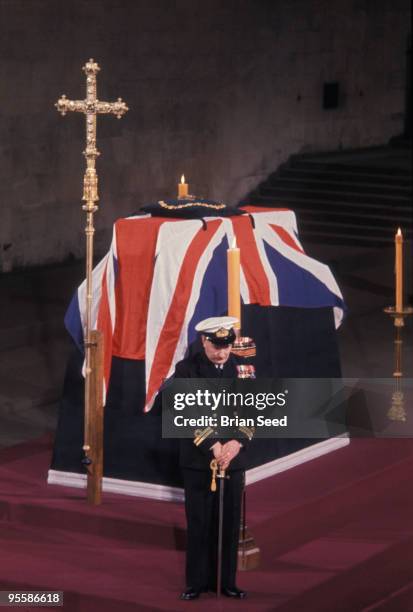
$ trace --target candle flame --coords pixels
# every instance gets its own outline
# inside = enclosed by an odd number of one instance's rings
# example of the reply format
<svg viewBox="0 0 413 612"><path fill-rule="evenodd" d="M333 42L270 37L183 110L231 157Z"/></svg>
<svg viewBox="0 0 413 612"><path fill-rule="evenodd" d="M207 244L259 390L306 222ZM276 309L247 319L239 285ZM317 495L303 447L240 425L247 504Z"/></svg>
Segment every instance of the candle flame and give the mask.
<svg viewBox="0 0 413 612"><path fill-rule="evenodd" d="M181 184L184 184L185 182L185 178L184 173L181 177Z"/></svg>
<svg viewBox="0 0 413 612"><path fill-rule="evenodd" d="M402 232L400 227L399 227L397 232L397 236L402 236Z"/></svg>
<svg viewBox="0 0 413 612"><path fill-rule="evenodd" d="M233 249L237 248L236 237L237 236L233 236L231 247Z"/></svg>

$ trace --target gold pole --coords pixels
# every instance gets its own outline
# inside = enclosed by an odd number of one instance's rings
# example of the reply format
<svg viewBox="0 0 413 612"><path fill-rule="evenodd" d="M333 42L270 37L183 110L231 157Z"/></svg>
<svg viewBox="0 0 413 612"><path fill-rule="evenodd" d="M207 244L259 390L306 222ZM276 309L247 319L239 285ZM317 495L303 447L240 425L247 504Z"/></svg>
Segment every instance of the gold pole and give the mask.
<svg viewBox="0 0 413 612"><path fill-rule="evenodd" d="M83 153L86 159L86 168L83 184L83 209L86 213L86 225L85 230L86 240L86 316L84 333L85 343L85 401L84 424L84 439L83 448L85 455L84 462L86 466L91 465L91 448L90 425L92 406L91 390L92 384L91 376L92 372L91 355L92 344L91 337L93 281L92 277L94 240L94 214L98 209L97 203L99 199L98 192L98 180L96 170L96 159L100 154L96 147L97 114L114 114L119 120L129 109L120 97L114 102L102 102L97 99L97 74L101 68L92 58L83 67L86 77L86 100L68 100L64 94L55 105L57 109L63 116L70 111L83 113L86 117L86 148Z"/></svg>
<svg viewBox="0 0 413 612"><path fill-rule="evenodd" d="M91 330L91 364L90 387L90 404L92 408L90 416L88 438L91 447L90 454L91 464L89 465L87 477L87 499L90 504L97 505L101 504L102 492L103 462L103 429L104 423L103 400L103 333L97 330Z"/></svg>

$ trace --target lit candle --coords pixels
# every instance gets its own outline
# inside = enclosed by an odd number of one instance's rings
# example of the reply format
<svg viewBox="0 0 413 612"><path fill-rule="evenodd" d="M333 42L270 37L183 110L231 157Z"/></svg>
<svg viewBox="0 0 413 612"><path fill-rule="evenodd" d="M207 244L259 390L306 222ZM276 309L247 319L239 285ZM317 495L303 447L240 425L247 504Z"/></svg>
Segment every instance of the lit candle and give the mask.
<svg viewBox="0 0 413 612"><path fill-rule="evenodd" d="M236 317L239 322L233 327L240 330L241 324L241 309L240 286L240 250L236 245L236 239L234 238L233 243L227 251L228 283L228 316Z"/></svg>
<svg viewBox="0 0 413 612"><path fill-rule="evenodd" d="M400 227L395 236L395 247L396 255L395 259L396 289L396 312L401 312L403 309L403 237Z"/></svg>
<svg viewBox="0 0 413 612"><path fill-rule="evenodd" d="M178 198L181 199L185 198L188 194L188 185L189 184L185 183L185 178L182 174L181 181L178 185Z"/></svg>

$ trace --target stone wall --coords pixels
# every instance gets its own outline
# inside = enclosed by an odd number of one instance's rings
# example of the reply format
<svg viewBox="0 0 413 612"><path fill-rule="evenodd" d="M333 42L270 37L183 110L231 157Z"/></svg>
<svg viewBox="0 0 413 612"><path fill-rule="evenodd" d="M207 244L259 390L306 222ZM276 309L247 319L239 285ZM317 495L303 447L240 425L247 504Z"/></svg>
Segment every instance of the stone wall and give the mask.
<svg viewBox="0 0 413 612"><path fill-rule="evenodd" d="M98 82L98 97L111 100L123 96L131 110L121 121L106 116L98 120L98 146L102 154L98 162L101 200L97 219L97 250L102 253L108 246L113 221L138 209L140 204L175 195L178 180L183 171L190 182L192 192L234 204L293 153L382 144L403 130L406 49L410 20L409 0L153 0L5 0L0 1L0 260L4 269L56 261L84 254L83 219L80 204L83 171L84 123L82 116L59 116L52 105L63 92L74 99L84 97L85 80L80 67L92 56L102 67ZM342 94L338 110L322 110L322 83L339 80Z"/></svg>

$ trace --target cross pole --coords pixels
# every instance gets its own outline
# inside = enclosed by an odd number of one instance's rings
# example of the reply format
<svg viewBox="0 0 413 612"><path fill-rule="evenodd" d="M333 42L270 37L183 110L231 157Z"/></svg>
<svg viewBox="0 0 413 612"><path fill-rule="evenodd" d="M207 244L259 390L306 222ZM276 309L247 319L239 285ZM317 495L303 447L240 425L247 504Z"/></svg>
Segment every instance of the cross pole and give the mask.
<svg viewBox="0 0 413 612"><path fill-rule="evenodd" d="M94 214L98 209L97 203L99 199L98 192L98 179L96 171L96 159L100 154L96 147L97 114L114 114L119 120L129 109L120 97L114 102L104 102L97 99L97 74L101 68L92 58L82 67L86 75L86 100L69 100L64 94L55 105L57 109L63 116L70 112L83 113L86 117L86 148L83 153L86 159L86 167L83 186L82 208L86 213L86 317L84 334L85 340L85 401L84 424L84 464L88 466L93 463L91 458L96 454L90 445L95 438L90 429L93 406L94 388L92 377L93 372L92 349L97 345L92 340L92 281L94 230ZM88 497L90 501L88 480ZM99 503L100 500L91 503Z"/></svg>

